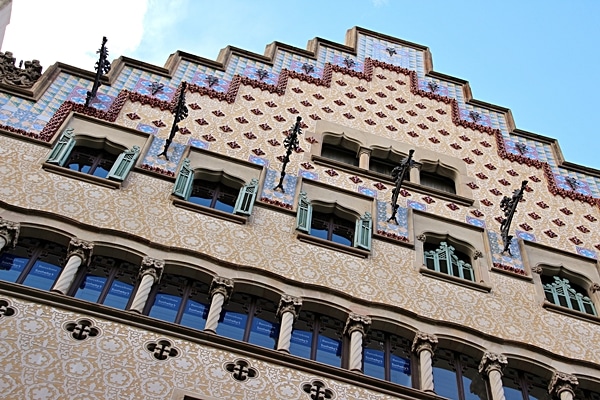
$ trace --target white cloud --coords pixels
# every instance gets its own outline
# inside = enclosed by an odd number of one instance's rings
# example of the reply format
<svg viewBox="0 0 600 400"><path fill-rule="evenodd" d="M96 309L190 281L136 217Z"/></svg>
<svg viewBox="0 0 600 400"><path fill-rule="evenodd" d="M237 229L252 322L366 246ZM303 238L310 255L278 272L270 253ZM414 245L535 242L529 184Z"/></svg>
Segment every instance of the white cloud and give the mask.
<svg viewBox="0 0 600 400"><path fill-rule="evenodd" d="M24 60L39 59L45 70L58 61L92 71L97 58L96 52L100 47L103 35L108 38L109 59L111 63L117 56L130 54L140 45L144 32L143 20L148 7L147 0L105 0L98 2L75 0L13 0L11 20L6 30L2 51L12 51L17 61Z"/></svg>

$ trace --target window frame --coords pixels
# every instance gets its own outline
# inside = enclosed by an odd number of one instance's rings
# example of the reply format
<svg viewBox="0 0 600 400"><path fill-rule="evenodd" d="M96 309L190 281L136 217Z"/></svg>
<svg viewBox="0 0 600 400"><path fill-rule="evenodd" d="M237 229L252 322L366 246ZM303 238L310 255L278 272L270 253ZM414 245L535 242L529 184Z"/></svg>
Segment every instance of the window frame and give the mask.
<svg viewBox="0 0 600 400"><path fill-rule="evenodd" d="M591 298L585 293L585 289L581 288L577 285L572 283L568 279L563 276L557 275L542 275L542 284L547 301L556 306L562 307L577 312L589 315L594 317L598 317L598 312ZM545 277L554 279L554 283L543 283ZM586 298L587 300L587 304L590 306L592 313L585 311ZM575 309L573 303L571 302L576 301L579 309ZM575 298L574 299L567 293L569 292L573 293ZM562 305L561 297L562 298L567 305ZM553 300L548 299L549 295L553 297ZM577 289L581 289L584 293L579 292ZM559 289L562 289L563 293L559 293Z"/></svg>
<svg viewBox="0 0 600 400"><path fill-rule="evenodd" d="M435 374L436 367L438 369L449 370L445 368L435 366L436 362L442 358L439 352L444 351L452 354L452 356L449 363L456 379L456 386L458 397L456 400L466 400L465 391L470 389L464 387L464 382L465 370L468 366L461 357L470 357L475 362L470 366L475 372L477 377L479 377L481 381L480 383L485 385L485 399L481 400L492 400L489 385L484 377L478 370L479 362L476 360L481 359L470 354L464 353L446 348L439 348L438 346L432 359L432 367L434 378L434 392L439 396L444 397L436 391ZM448 358L443 357L444 361L448 362ZM467 376L468 379L471 379Z"/></svg>
<svg viewBox="0 0 600 400"><path fill-rule="evenodd" d="M389 382L393 384L405 387L415 388L418 380L418 360L414 353L411 349L412 343L408 338L397 333L393 333L388 330L371 326L371 327L364 337L363 344L362 370L364 375ZM365 365L366 359L365 350L369 344L370 341L379 341L379 339L371 337L374 331L381 332L384 336L383 345L383 351L382 349L384 360L384 379L370 375L365 372ZM392 341L392 336L397 337L401 343L410 363L410 386L406 386L392 381L391 374L392 361L391 357L394 351Z"/></svg>

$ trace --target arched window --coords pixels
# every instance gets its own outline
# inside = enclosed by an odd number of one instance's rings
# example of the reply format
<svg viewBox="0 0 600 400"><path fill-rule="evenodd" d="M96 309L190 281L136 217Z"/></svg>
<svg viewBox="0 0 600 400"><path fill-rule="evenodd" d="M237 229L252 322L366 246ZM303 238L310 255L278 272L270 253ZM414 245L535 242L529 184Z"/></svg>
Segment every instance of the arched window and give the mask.
<svg viewBox="0 0 600 400"><path fill-rule="evenodd" d="M359 162L356 151L345 148L340 145L336 145L324 143L321 150L321 156L326 158L346 164L355 166L359 166Z"/></svg>
<svg viewBox="0 0 600 400"><path fill-rule="evenodd" d="M487 388L485 382L478 370L478 362L471 356L446 349L437 349L433 363L434 389L436 394L454 400L483 400L487 399Z"/></svg>
<svg viewBox="0 0 600 400"><path fill-rule="evenodd" d="M147 302L147 308L145 312L148 316L159 319L164 321L171 322L199 330L204 329L210 305L209 293L209 284L186 277L172 274L163 274L160 283L154 287L153 292Z"/></svg>
<svg viewBox="0 0 600 400"><path fill-rule="evenodd" d="M114 154L103 149L97 149L81 146L74 147L64 165L63 166L72 170L95 176L106 179L118 156L118 152Z"/></svg>
<svg viewBox="0 0 600 400"><path fill-rule="evenodd" d="M550 276L542 275L542 281L546 298L551 303L577 311L592 315L597 315L595 307L592 301L586 294L585 290L576 284L569 282L568 279L557 276Z"/></svg>
<svg viewBox="0 0 600 400"><path fill-rule="evenodd" d="M548 393L548 389L549 381L538 376L531 372L527 372L508 367L506 367L503 373L502 381L506 400L550 400L550 396Z"/></svg>
<svg viewBox="0 0 600 400"><path fill-rule="evenodd" d="M74 284L69 293L73 297L92 302L101 304L120 309L126 309L129 304L137 282L137 277L140 266L115 258L96 255L92 259L88 267L82 268L75 280Z"/></svg>
<svg viewBox="0 0 600 400"><path fill-rule="evenodd" d="M364 341L363 354L363 374L385 380L402 385L412 387L412 365L410 348L411 344L409 340L390 333L374 329L370 329Z"/></svg>
<svg viewBox="0 0 600 400"><path fill-rule="evenodd" d="M258 191L258 179L255 178L245 185L238 180L219 172L204 170L200 170L196 172L190 167L190 159L185 159L179 172L176 180L173 195L181 198L191 203L197 204L201 206L218 210L227 213L247 215L251 214L256 196Z"/></svg>
<svg viewBox="0 0 600 400"><path fill-rule="evenodd" d="M294 324L291 338L290 353L294 355L313 360L337 367L342 367L342 362L344 343L343 330L344 324L341 320L328 316L304 310L299 313L298 318Z"/></svg>
<svg viewBox="0 0 600 400"><path fill-rule="evenodd" d="M223 310L216 330L217 334L231 338L259 345L267 348L274 349L277 342L279 331L279 320L276 315L278 303L268 299L251 295L246 293L236 292L231 295L227 305L223 307Z"/></svg>
<svg viewBox="0 0 600 400"><path fill-rule="evenodd" d="M55 243L40 239L22 237L18 242L14 249L8 249L2 252L0 256L0 279L5 281L17 283L36 288L46 290L50 290L59 276L65 261L67 254L67 247Z"/></svg>
<svg viewBox="0 0 600 400"><path fill-rule="evenodd" d="M470 262L470 258L465 254L457 250L446 242L442 241L439 245L427 241L424 245L424 263L428 269L454 276L471 281L475 281L474 271Z"/></svg>
<svg viewBox="0 0 600 400"><path fill-rule="evenodd" d="M339 207L331 205L319 205L315 211L305 192L301 192L298 205L297 218L297 229L307 233L312 236L344 245L358 247L370 251L371 245L372 217L368 212L358 219L352 218L350 213L344 211Z"/></svg>

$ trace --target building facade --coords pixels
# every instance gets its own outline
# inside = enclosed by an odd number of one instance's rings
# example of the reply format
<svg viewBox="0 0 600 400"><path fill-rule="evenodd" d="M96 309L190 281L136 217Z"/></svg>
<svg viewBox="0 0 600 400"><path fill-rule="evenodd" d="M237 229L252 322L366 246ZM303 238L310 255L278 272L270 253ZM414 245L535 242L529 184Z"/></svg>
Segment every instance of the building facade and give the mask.
<svg viewBox="0 0 600 400"><path fill-rule="evenodd" d="M43 72L31 63L21 70L6 56L2 67L11 74L0 83L0 322L0 389L6 399L460 399L600 399L600 272L598 267L600 203L600 171L564 162L556 140L517 129L509 110L473 99L467 82L434 71L428 48L360 28L352 28L344 45L314 38L304 50L274 42L262 56L228 46L215 61L176 51L162 68L120 56L104 76L57 63Z"/></svg>

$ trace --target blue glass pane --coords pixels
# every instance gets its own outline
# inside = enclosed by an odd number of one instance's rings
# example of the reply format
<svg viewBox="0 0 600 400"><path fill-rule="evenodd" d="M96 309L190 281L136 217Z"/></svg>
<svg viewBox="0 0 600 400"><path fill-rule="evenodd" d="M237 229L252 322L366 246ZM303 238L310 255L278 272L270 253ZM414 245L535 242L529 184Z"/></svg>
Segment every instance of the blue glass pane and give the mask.
<svg viewBox="0 0 600 400"><path fill-rule="evenodd" d="M332 241L338 243L349 246L352 246L352 241L347 238L334 233L332 235Z"/></svg>
<svg viewBox="0 0 600 400"><path fill-rule="evenodd" d="M434 387L435 393L443 397L448 397L446 398L457 400L459 399L458 394L457 380L456 377L455 372L441 368L435 367L433 368L434 382Z"/></svg>
<svg viewBox="0 0 600 400"><path fill-rule="evenodd" d="M463 382L463 386L465 395L465 400L476 400L485 399L485 392L481 393L483 397L480 397L478 393L474 393L475 390L480 390L480 387L485 387L483 382L479 381L474 384L471 379L463 374L462 378Z"/></svg>
<svg viewBox="0 0 600 400"><path fill-rule="evenodd" d="M101 277L89 275L86 275L82 284L78 289L74 297L92 302L97 302L106 283L107 279L106 277Z"/></svg>
<svg viewBox="0 0 600 400"><path fill-rule="evenodd" d="M89 171L91 166L89 165L80 165L80 164L75 162L68 165L68 168L72 170L79 171L87 174Z"/></svg>
<svg viewBox="0 0 600 400"><path fill-rule="evenodd" d="M50 290L61 272L61 267L56 265L41 261L36 261L23 283L24 285L44 290Z"/></svg>
<svg viewBox="0 0 600 400"><path fill-rule="evenodd" d="M192 300L188 300L185 307L180 324L188 327L200 330L204 329L207 315L208 311L208 306L204 304Z"/></svg>
<svg viewBox="0 0 600 400"><path fill-rule="evenodd" d="M103 178L105 178L108 176L109 170L105 169L99 165L98 165L94 171L92 175L95 176Z"/></svg>
<svg viewBox="0 0 600 400"><path fill-rule="evenodd" d="M321 238L327 240L328 238L328 230L326 229L319 229L311 228L310 235L313 236Z"/></svg>
<svg viewBox="0 0 600 400"><path fill-rule="evenodd" d="M0 279L10 282L16 282L26 265L29 260L28 258L17 257L13 255L9 254L3 254L0 259Z"/></svg>
<svg viewBox="0 0 600 400"><path fill-rule="evenodd" d="M319 335L318 338L316 360L323 363L334 366L339 367L341 366L341 341L334 339L321 335Z"/></svg>
<svg viewBox="0 0 600 400"><path fill-rule="evenodd" d="M187 200L193 203L208 207L210 207L212 200L212 198L204 198L196 196L190 196Z"/></svg>
<svg viewBox="0 0 600 400"><path fill-rule="evenodd" d="M233 213L234 206L223 202L219 200L217 200L214 208L218 210L230 213Z"/></svg>
<svg viewBox="0 0 600 400"><path fill-rule="evenodd" d="M379 350L364 348L364 364L363 368L364 370L364 374L370 376L375 377L381 379L385 379L384 352Z"/></svg>
<svg viewBox="0 0 600 400"><path fill-rule="evenodd" d="M239 340L243 340L244 333L247 319L248 315L225 310L222 320L218 325L216 332L220 335Z"/></svg>
<svg viewBox="0 0 600 400"><path fill-rule="evenodd" d="M402 357L391 354L391 374L390 379L392 382L406 386L412 386L410 360Z"/></svg>
<svg viewBox="0 0 600 400"><path fill-rule="evenodd" d="M309 359L311 358L312 332L299 330L293 330L291 336L290 353L297 356Z"/></svg>
<svg viewBox="0 0 600 400"><path fill-rule="evenodd" d="M251 331L248 342L255 344L265 347L269 348L274 349L276 344L278 328L279 328L279 324L275 324L265 320L255 317L252 321Z"/></svg>
<svg viewBox="0 0 600 400"><path fill-rule="evenodd" d="M160 293L155 296L154 302L148 316L155 318L165 321L170 322L175 322L176 317L181 303L181 297L165 294Z"/></svg>
<svg viewBox="0 0 600 400"><path fill-rule="evenodd" d="M505 399L508 400L523 400L523 395L521 391L517 389L510 387L508 387L504 386L504 391Z"/></svg>
<svg viewBox="0 0 600 400"><path fill-rule="evenodd" d="M116 280L112 284L104 300L103 304L112 307L120 309L125 309L133 291L133 285L129 284Z"/></svg>

